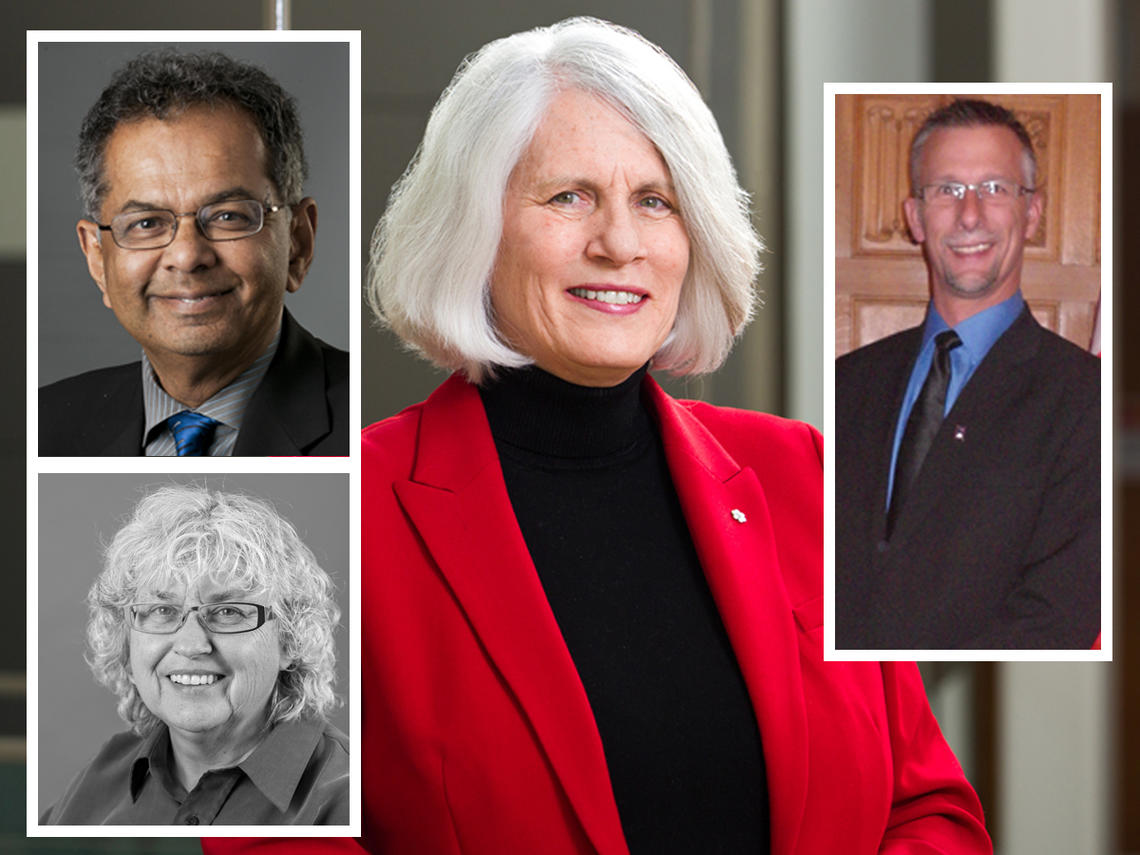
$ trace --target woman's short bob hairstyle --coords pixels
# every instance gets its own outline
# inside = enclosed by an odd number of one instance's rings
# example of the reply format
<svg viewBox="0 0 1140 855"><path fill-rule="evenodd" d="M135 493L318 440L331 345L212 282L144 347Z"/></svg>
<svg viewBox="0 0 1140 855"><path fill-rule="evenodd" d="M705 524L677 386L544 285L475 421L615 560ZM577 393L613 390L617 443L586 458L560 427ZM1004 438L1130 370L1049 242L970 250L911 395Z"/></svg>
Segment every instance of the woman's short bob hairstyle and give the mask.
<svg viewBox="0 0 1140 855"><path fill-rule="evenodd" d="M653 360L654 367L682 375L714 371L725 359L737 334L751 318L761 245L750 223L747 194L741 189L715 119L690 80L667 54L632 30L591 18L575 18L491 42L464 62L432 111L419 151L396 185L372 239L368 297L375 314L412 348L443 368L462 371L476 384L499 367L517 367L533 361L512 349L496 329L490 297L490 280L502 232L502 200L510 177L557 92L572 89L593 94L617 109L658 148L671 174L690 243L690 260L673 329Z"/></svg>
<svg viewBox="0 0 1140 855"><path fill-rule="evenodd" d="M143 703L131 679L128 607L142 590L157 591L176 586L188 588L207 579L229 588L256 594L259 602L272 607L281 646L291 664L280 672L269 703L268 726L305 715L324 716L334 705L335 657L333 632L341 613L332 598L333 583L291 525L263 500L244 495L210 491L202 487L173 485L160 488L142 499L105 551L104 569L89 592L88 660L97 680L119 696L118 713L139 735L149 732L160 722Z"/></svg>

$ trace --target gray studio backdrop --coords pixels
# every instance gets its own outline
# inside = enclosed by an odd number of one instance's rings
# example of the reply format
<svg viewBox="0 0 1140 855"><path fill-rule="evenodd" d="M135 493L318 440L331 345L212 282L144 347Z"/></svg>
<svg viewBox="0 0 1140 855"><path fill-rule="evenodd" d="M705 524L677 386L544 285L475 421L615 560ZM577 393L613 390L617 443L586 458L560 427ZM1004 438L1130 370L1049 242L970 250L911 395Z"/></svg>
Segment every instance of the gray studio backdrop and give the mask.
<svg viewBox="0 0 1140 855"><path fill-rule="evenodd" d="M38 64L39 141L38 194L39 385L43 385L87 370L138 360L139 347L104 305L97 287L89 275L76 235L76 223L83 215L73 160L81 121L117 69L144 50L167 46L161 43L103 43L40 43L37 57L28 57ZM286 306L311 333L344 350L348 347L349 264L358 262L349 258L349 51L347 42L280 43L175 42L183 50L216 50L263 68L298 100L310 173L304 191L318 202L318 224L315 260L300 291L286 296Z"/></svg>
<svg viewBox="0 0 1140 855"><path fill-rule="evenodd" d="M39 480L38 642L38 756L29 755L29 763L38 762L38 815L57 801L72 778L88 762L109 737L128 728L116 714L116 696L96 683L85 661L86 594L101 568L102 552L142 496L165 484L191 483L226 492L246 493L270 502L283 517L290 521L336 585L335 597L343 615L337 635L337 695L344 701L331 717L334 724L348 734L349 644L349 480L346 474L226 474L204 475L44 474ZM352 733L354 750L360 743Z"/></svg>

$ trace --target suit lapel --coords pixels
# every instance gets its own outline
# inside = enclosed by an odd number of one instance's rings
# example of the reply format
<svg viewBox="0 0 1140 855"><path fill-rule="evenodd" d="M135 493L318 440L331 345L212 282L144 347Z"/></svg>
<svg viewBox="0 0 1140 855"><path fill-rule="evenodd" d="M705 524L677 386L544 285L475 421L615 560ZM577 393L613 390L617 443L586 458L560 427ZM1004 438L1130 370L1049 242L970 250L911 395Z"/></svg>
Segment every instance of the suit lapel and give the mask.
<svg viewBox="0 0 1140 855"><path fill-rule="evenodd" d="M707 580L742 671L756 715L764 748L770 800L773 854L788 855L794 852L806 802L808 767L807 723L799 659L800 653L791 604L783 582L764 490L752 469L741 468L696 417L666 395L654 381L648 380L651 402L656 411L670 473Z"/></svg>
<svg viewBox="0 0 1140 855"><path fill-rule="evenodd" d="M866 432L868 436L878 438L879 445L875 454L871 471L875 480L873 509L871 520L873 543L886 539L887 499L895 435L899 416L911 372L921 347L922 326L909 330L911 334L899 341L899 357L890 376L872 378L871 383L883 383L883 388L894 390L887 406L869 414L868 418L879 418L882 422Z"/></svg>
<svg viewBox="0 0 1140 855"><path fill-rule="evenodd" d="M250 399L233 452L234 456L296 456L329 433L330 428L325 391L324 361L318 342L284 311L281 335L277 351L262 381Z"/></svg>
<svg viewBox="0 0 1140 855"><path fill-rule="evenodd" d="M455 375L425 402L421 418L415 469L411 479L396 483L396 494L487 653L526 715L586 834L601 855L624 855L626 849L600 738L585 692L542 588L511 507L489 427L476 389Z"/></svg>
<svg viewBox="0 0 1140 855"><path fill-rule="evenodd" d="M925 519L936 509L942 497L944 485L953 483L975 468L968 463L975 449L980 449L979 440L999 429L1007 421L1004 415L1004 402L1017 399L1016 389L1028 381L1026 370L1039 347L1041 329L1027 307L1014 323L994 344L959 395L936 435L907 501L898 519L894 538L901 544L914 531L921 528ZM959 425L965 427L970 441L960 442L954 438Z"/></svg>
<svg viewBox="0 0 1140 855"><path fill-rule="evenodd" d="M145 419L142 392L141 365L137 362L123 367L122 379L103 397L99 413L92 415L86 420L91 434L81 440L77 448L85 449L80 453L90 453L97 456L139 456L144 453L142 441Z"/></svg>

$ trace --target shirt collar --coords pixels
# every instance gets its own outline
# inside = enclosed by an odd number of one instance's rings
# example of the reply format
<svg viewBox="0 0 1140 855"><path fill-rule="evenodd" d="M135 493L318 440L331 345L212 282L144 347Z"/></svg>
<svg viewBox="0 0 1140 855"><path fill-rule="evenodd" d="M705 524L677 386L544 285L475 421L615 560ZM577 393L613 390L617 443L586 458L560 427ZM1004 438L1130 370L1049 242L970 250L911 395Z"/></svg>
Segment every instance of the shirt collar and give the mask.
<svg viewBox="0 0 1140 855"><path fill-rule="evenodd" d="M318 719L301 719L277 724L269 733L253 753L238 765L254 785L283 813L287 811L310 759L324 731L324 722Z"/></svg>
<svg viewBox="0 0 1140 855"><path fill-rule="evenodd" d="M280 339L281 330L280 325L270 345L244 372L193 411L213 418L237 431L241 426L248 403L268 368L276 352ZM171 397L160 385L152 365L144 352L141 359L143 398L145 411L144 444L152 438L152 431L163 425L170 416L188 409L186 405Z"/></svg>
<svg viewBox="0 0 1140 855"><path fill-rule="evenodd" d="M962 351L972 366L980 363L989 350L1018 317L1024 306L1024 298L1019 289L1009 298L969 317L953 328L962 342ZM930 342L938 333L951 328L941 316L931 301L929 306L923 330L922 347L926 348Z"/></svg>
<svg viewBox="0 0 1140 855"><path fill-rule="evenodd" d="M170 792L172 783L181 789L171 773L169 758L170 747L167 728L161 724L142 740L136 750L135 758L131 765L130 784L130 795L132 802L137 802L148 776L153 774L164 787Z"/></svg>
<svg viewBox="0 0 1140 855"><path fill-rule="evenodd" d="M286 813L310 759L324 731L324 722L318 719L302 719L281 723L275 726L252 753L237 766L263 795L282 813ZM141 742L131 765L130 794L132 801L137 801L149 775L153 775L179 802L186 798L186 793L174 776L170 756L170 745L166 725L160 725Z"/></svg>

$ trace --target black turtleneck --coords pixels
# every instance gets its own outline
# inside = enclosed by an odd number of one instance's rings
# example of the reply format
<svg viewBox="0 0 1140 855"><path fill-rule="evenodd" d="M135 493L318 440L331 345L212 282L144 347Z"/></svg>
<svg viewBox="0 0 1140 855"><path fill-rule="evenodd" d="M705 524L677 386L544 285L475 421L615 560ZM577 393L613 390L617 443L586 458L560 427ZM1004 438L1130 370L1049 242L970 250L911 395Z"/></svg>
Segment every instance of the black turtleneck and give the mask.
<svg viewBox="0 0 1140 855"><path fill-rule="evenodd" d="M768 853L769 815L765 769L758 728L743 678L703 574L665 460L660 438L642 396L643 369L615 388L576 387L536 368L509 371L480 390L513 508L548 599L586 691L600 733L625 836L631 853Z"/></svg>

